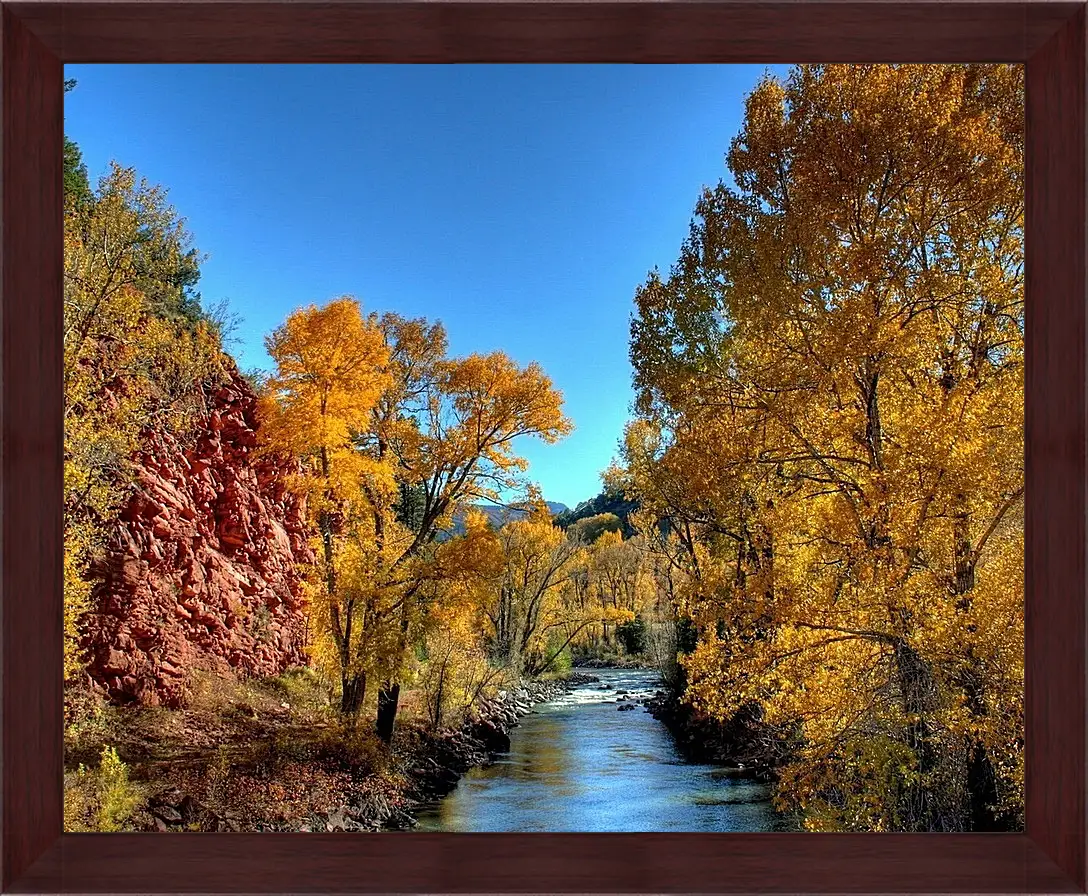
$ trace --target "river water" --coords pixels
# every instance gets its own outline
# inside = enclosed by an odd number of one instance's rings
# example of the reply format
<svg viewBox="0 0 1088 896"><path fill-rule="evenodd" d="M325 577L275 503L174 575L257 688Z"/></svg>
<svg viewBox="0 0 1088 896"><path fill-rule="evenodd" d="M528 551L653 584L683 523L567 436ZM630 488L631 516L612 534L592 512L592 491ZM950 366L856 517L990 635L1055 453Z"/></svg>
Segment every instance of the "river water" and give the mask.
<svg viewBox="0 0 1088 896"><path fill-rule="evenodd" d="M785 830L788 824L771 808L768 786L735 778L727 768L684 761L666 728L639 704L632 711L620 711L619 695L625 690L634 701L652 695L660 685L657 673L644 670L585 670L601 681L583 685L553 701L536 706L511 733L511 750L493 765L468 771L451 795L419 809L417 831L588 832L615 831L640 832L665 831L685 832Z"/></svg>

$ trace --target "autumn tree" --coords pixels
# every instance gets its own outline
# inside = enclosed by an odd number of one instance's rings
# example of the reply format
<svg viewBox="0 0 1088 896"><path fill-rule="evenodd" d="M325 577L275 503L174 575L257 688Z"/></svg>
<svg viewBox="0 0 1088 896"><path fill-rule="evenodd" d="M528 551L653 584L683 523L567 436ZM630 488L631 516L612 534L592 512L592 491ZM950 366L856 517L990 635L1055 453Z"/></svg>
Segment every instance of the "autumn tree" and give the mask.
<svg viewBox="0 0 1088 896"><path fill-rule="evenodd" d="M567 529L569 537L588 543L594 542L605 533L618 533L622 531L623 525L621 520L613 513L603 513L580 519L571 524Z"/></svg>
<svg viewBox="0 0 1088 896"><path fill-rule="evenodd" d="M591 574L595 582L602 602L617 609L624 609L635 612L641 609L646 593L646 579L645 548L642 538L624 539L619 531L604 532L594 543L591 558Z"/></svg>
<svg viewBox="0 0 1088 896"><path fill-rule="evenodd" d="M393 499L395 481L390 466L356 448L360 433L368 431L379 401L391 385L388 350L380 329L364 319L356 302L346 298L296 311L266 339L266 348L276 367L266 383L262 411L262 436L268 446L298 458L304 467L296 486L304 494L320 540L319 582L313 590L312 606L318 629L328 640L319 640L318 647L332 647L341 685L341 710L349 715L357 712L365 695L372 640L368 623L376 596L371 586L374 567L381 562L388 546L373 539L375 505L380 514Z"/></svg>
<svg viewBox="0 0 1088 896"><path fill-rule="evenodd" d="M561 411L561 396L535 362L522 369L501 351L458 359L442 359L433 365L433 374L420 381L418 393L402 406L401 417L411 421L411 434L397 454L403 478L421 491L422 501L418 527L399 558L389 567L393 582L404 588L394 662L379 694L377 729L384 740L391 738L399 700L400 676L411 642L411 622L424 594L419 586L429 578L431 549L442 525L466 499L496 498L499 490L519 487L519 475L528 465L514 450L515 439L532 435L553 443L573 428Z"/></svg>
<svg viewBox="0 0 1088 896"><path fill-rule="evenodd" d="M563 599L566 587L583 562L581 545L567 539L561 529L553 525L547 508L541 504L525 517L505 524L496 535L503 559L502 573L494 583L493 598L486 610L492 631L492 655L495 662L519 672L549 661L541 654L549 633L571 619Z"/></svg>
<svg viewBox="0 0 1088 896"><path fill-rule="evenodd" d="M1010 66L797 66L785 82L768 76L747 99L744 127L727 156L734 185L705 190L679 259L666 278L653 273L637 294L631 346L641 418L627 430L626 459L634 491L667 524L687 579L677 604L699 625L699 644L686 663L691 702L723 718L750 700L800 732L797 761L782 774L780 797L817 828L959 830L1014 823L1022 809L1023 185L1023 70Z"/></svg>
<svg viewBox="0 0 1088 896"><path fill-rule="evenodd" d="M324 309L308 308L293 314L283 333L298 331L297 347L284 355L274 335L268 348L277 366L267 390L267 417L278 422L268 429L268 446L311 458L309 477L320 494L329 493L329 568L336 570L336 545L341 526L349 526L344 557L352 563L350 576L326 575L324 595L334 604L350 599L350 613L362 614L347 638L347 603L338 623L329 613L330 636L341 668L364 693L367 673L379 676L377 732L383 739L390 740L399 704L401 678L445 572L436 548L437 535L463 502L517 486L527 463L513 451L516 439L532 435L552 443L572 428L561 412L561 397L537 363L521 368L501 352L449 359L442 326L392 315L363 317L355 299L341 299ZM361 382L322 386L321 369L346 363L361 376ZM329 335L318 323L334 307L351 322L346 336ZM338 395L331 420L315 413L316 394ZM327 481L319 448L333 438L340 464L334 463L328 446L330 477ZM290 379L280 357L309 372ZM346 712L358 712L361 694L341 703ZM314 339L327 348L315 354L309 344Z"/></svg>
<svg viewBox="0 0 1088 896"><path fill-rule="evenodd" d="M423 633L424 662L420 681L430 725L437 730L447 723L458 724L484 693L510 677L510 669L492 662L488 612L492 604L493 586L504 575L505 563L501 544L486 515L476 509L466 514L464 534L436 546L436 559L443 573L436 577L438 594L429 605Z"/></svg>

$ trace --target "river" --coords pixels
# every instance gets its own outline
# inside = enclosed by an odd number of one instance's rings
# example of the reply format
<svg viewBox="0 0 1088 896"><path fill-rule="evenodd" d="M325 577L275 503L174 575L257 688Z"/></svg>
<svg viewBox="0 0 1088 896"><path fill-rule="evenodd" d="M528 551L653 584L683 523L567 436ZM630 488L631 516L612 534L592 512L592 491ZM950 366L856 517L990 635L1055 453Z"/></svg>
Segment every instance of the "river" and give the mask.
<svg viewBox="0 0 1088 896"><path fill-rule="evenodd" d="M592 832L611 831L650 832L768 831L789 829L786 822L771 809L768 785L738 779L723 767L685 762L666 728L638 703L631 711L619 711L619 697L625 690L634 701L652 695L660 684L656 672L642 670L584 670L601 681L579 686L556 700L537 706L511 733L511 750L491 766L471 769L447 797L419 809L417 831Z"/></svg>

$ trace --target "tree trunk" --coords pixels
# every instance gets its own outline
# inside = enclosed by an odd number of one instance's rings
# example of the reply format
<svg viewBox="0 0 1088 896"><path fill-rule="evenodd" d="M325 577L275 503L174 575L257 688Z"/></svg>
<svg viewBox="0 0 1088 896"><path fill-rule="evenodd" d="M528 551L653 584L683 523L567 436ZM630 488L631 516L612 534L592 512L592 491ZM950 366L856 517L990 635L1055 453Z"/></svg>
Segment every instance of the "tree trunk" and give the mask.
<svg viewBox="0 0 1088 896"><path fill-rule="evenodd" d="M437 732L441 727L443 712L443 702L445 694L445 686L447 670L452 648L448 648L443 661L439 675L437 691L434 704L434 710L432 718L432 726Z"/></svg>
<svg viewBox="0 0 1088 896"><path fill-rule="evenodd" d="M953 593L960 596L957 606L960 611L970 610L971 603L970 592L975 588L975 566L972 543L970 539L969 527L970 521L967 505L966 495L961 492L955 495L955 509L953 521L954 540L954 570Z"/></svg>
<svg viewBox="0 0 1088 896"><path fill-rule="evenodd" d="M357 715L365 698L367 682L365 672L354 676L342 676L342 692L340 708L342 714L353 717Z"/></svg>
<svg viewBox="0 0 1088 896"><path fill-rule="evenodd" d="M385 682L378 693L376 725L376 732L379 738L386 744L390 743L393 735L395 721L399 706L400 684L395 682Z"/></svg>
<svg viewBox="0 0 1088 896"><path fill-rule="evenodd" d="M894 647L903 710L912 720L907 724L906 737L907 744L916 757L917 771L923 779L907 786L901 807L906 830L923 831L944 830L942 815L939 809L939 797L924 778L936 768L937 758L927 717L936 707L936 685L930 665L908 644L900 639Z"/></svg>
<svg viewBox="0 0 1088 896"><path fill-rule="evenodd" d="M974 832L991 832L1006 831L1011 828L995 815L994 807L998 799L994 769L984 748L979 742L971 743L967 771L967 782L969 805L969 822L968 829Z"/></svg>
<svg viewBox="0 0 1088 896"><path fill-rule="evenodd" d="M880 375L878 363L875 358L867 358L863 372L857 379L866 405L866 440L870 463L873 470L884 471L883 454L883 437L878 394Z"/></svg>
<svg viewBox="0 0 1088 896"><path fill-rule="evenodd" d="M968 736L966 748L968 753L966 774L968 830L986 832L1009 830L1009 820L998 815L995 808L998 798L996 773L985 747L981 741ZM971 612L976 579L974 547L970 539L966 495L958 492L955 496L956 508L954 516L954 575L951 591L957 598L956 609L962 613ZM987 714L985 695L985 677L973 647L967 649L967 663L955 678L966 698L965 704L974 719L983 719ZM975 633L974 623L968 623L967 632Z"/></svg>
<svg viewBox="0 0 1088 896"><path fill-rule="evenodd" d="M399 707L400 685L395 679L391 678L384 683L378 692L376 730L380 739L387 744L391 742L397 713ZM399 676L405 654L408 648L409 618L409 600L414 594L414 588L401 598L401 608L400 631L395 655L397 659L393 675Z"/></svg>

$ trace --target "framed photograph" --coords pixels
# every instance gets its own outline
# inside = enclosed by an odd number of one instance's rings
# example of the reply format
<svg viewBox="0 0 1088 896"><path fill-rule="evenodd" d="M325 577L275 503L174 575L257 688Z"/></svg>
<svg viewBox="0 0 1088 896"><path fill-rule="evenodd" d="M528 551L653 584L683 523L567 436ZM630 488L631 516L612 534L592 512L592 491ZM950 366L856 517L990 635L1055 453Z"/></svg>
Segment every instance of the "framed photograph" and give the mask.
<svg viewBox="0 0 1088 896"><path fill-rule="evenodd" d="M1082 893L1088 891L1086 455L1086 12L1084 2L716 2L354 2L12 0L0 9L0 354L0 675L0 889L29 893ZM259 168L285 214L264 236L268 268L236 305L218 299L262 264L235 238ZM115 161L141 126L163 135L183 116L178 77L205 118L192 147L150 140L143 159L171 155L163 187ZM207 266L184 217L190 207L214 237L225 267ZM264 126L268 157L252 142L244 175L215 165ZM638 179L677 199L653 235L644 223L667 208L636 195ZM350 97L365 97L368 131L336 118ZM350 265L351 243L330 224L339 213L370 248ZM509 307L489 301L521 270ZM285 246L321 244L291 268ZM657 183L674 151L686 173ZM586 253L606 260L588 287Z"/></svg>

